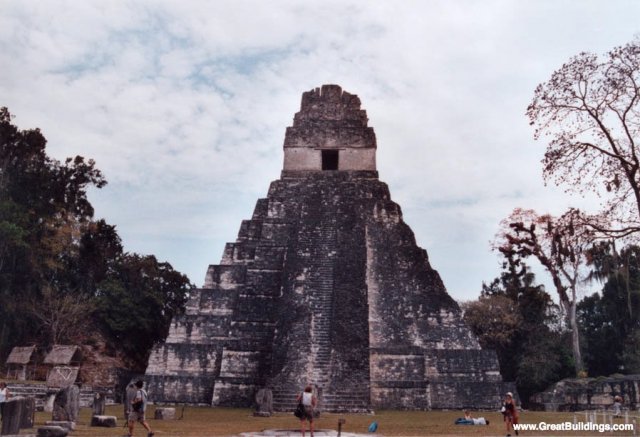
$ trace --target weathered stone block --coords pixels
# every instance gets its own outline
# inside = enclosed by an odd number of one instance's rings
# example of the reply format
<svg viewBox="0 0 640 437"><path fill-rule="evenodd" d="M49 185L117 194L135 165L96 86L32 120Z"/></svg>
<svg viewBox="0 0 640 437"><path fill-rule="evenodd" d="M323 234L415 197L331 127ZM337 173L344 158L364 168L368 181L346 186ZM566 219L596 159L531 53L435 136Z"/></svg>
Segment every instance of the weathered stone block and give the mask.
<svg viewBox="0 0 640 437"><path fill-rule="evenodd" d="M28 398L24 398L23 401L21 414L20 427L21 429L28 428L32 428L34 425L35 414L36 408L36 402L35 398L30 397Z"/></svg>
<svg viewBox="0 0 640 437"><path fill-rule="evenodd" d="M75 366L69 367L71 366L55 366L51 369L49 371L47 375L47 385L50 387L60 388L64 388L68 387L72 385L76 382L79 372L79 367Z"/></svg>
<svg viewBox="0 0 640 437"><path fill-rule="evenodd" d="M2 426L0 430L0 434L4 435L9 434L19 434L20 426L23 419L22 417L25 398L19 397L15 397L7 399L3 406L3 415Z"/></svg>
<svg viewBox="0 0 640 437"><path fill-rule="evenodd" d="M54 404L56 396L58 392L59 391L54 389L52 390L48 390L46 395L46 399L44 407L44 411L49 412L53 412Z"/></svg>
<svg viewBox="0 0 640 437"><path fill-rule="evenodd" d="M94 415L92 417L90 426L95 427L117 427L117 420L116 416L100 415Z"/></svg>
<svg viewBox="0 0 640 437"><path fill-rule="evenodd" d="M58 426L46 426L38 428L37 433L37 437L66 437L69 433L69 431L62 427Z"/></svg>
<svg viewBox="0 0 640 437"><path fill-rule="evenodd" d="M270 417L273 412L273 394L270 389L260 388L255 395L256 409L254 412L254 416L263 417Z"/></svg>
<svg viewBox="0 0 640 437"><path fill-rule="evenodd" d="M71 421L47 421L46 420L45 425L50 426L59 426L65 429L70 432L74 431L76 428L76 423Z"/></svg>
<svg viewBox="0 0 640 437"><path fill-rule="evenodd" d="M57 421L70 421L74 422L77 420L79 409L80 393L79 386L73 385L68 387L64 388L57 392L54 402L52 416L52 420Z"/></svg>
<svg viewBox="0 0 640 437"><path fill-rule="evenodd" d="M174 420L175 418L175 408L166 407L162 407L162 408L157 407L155 410L154 414L154 418L157 420Z"/></svg>

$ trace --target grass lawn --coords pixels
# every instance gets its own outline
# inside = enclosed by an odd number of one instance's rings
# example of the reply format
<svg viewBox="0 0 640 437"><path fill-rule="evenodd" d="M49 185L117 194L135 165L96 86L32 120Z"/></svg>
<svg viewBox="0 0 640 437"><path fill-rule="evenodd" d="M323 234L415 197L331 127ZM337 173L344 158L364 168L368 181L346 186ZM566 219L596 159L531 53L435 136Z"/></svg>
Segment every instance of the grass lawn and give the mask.
<svg viewBox="0 0 640 437"><path fill-rule="evenodd" d="M506 436L501 414L497 412L478 412L475 416L483 416L490 421L490 426L457 426L453 424L454 420L464 414L457 411L432 411L428 412L404 411L380 411L373 415L362 415L350 414L344 415L324 413L316 422L316 429L337 429L338 418L343 417L347 420L342 431L365 434L371 421L377 421L379 425L378 435L389 436ZM264 429L299 429L299 421L290 413L277 413L269 418L252 417L252 410L245 409L185 407L183 419L170 421L154 420L154 407L150 406L147 412L148 422L158 437L193 437L230 436L243 432L260 431ZM118 416L118 428L90 427L91 410L87 408L81 409L76 431L72 433L70 437L126 436L121 405L107 407L106 414ZM538 423L542 421L549 423L573 422L574 413L521 412L520 423ZM590 436L633 435L633 432L561 432L547 431L543 432L521 431L520 436ZM51 413L40 412L36 414L36 428L51 418ZM140 437L147 436L141 424L136 424L134 435ZM585 414L577 414L577 421L585 421ZM22 434L35 433L35 430L22 430ZM179 418L182 407L178 406L176 411ZM616 419L616 423L624 423L624 419Z"/></svg>

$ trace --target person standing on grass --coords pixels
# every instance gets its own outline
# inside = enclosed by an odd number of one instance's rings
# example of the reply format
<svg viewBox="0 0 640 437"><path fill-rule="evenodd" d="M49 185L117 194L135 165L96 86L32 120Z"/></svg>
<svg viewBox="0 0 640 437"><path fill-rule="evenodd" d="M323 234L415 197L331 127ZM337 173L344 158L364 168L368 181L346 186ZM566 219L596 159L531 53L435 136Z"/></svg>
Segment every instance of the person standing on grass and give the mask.
<svg viewBox="0 0 640 437"><path fill-rule="evenodd" d="M501 409L503 415L507 433L507 437L511 437L510 431L514 429L513 425L518 423L518 413L512 393L508 392L505 396L505 400ZM515 430L515 435L518 436L518 430Z"/></svg>
<svg viewBox="0 0 640 437"><path fill-rule="evenodd" d="M621 412L622 402L623 400L621 396L617 395L614 397L613 410L614 417L621 417Z"/></svg>
<svg viewBox="0 0 640 437"><path fill-rule="evenodd" d="M145 414L147 403L147 394L143 387L143 381L140 380L135 383L137 390L135 397L131 402L131 411L128 418L129 432L128 437L133 437L134 426L136 421L141 423L144 428L148 431L147 437L153 437L154 435L145 418Z"/></svg>
<svg viewBox="0 0 640 437"><path fill-rule="evenodd" d="M125 392L124 413L124 417L125 421L128 421L128 417L132 410L132 403L136 396L137 390L133 382L127 386Z"/></svg>
<svg viewBox="0 0 640 437"><path fill-rule="evenodd" d="M5 402L9 399L11 395L9 391L5 382L0 382L0 420L3 420Z"/></svg>
<svg viewBox="0 0 640 437"><path fill-rule="evenodd" d="M309 384L304 390L304 392L300 393L297 398L297 402L301 402L304 407L304 414L300 417L301 423L301 431L302 437L304 437L305 433L305 420L309 421L310 436L313 437L314 433L314 424L313 424L315 408L317 404L317 399L315 395L313 395L313 389Z"/></svg>

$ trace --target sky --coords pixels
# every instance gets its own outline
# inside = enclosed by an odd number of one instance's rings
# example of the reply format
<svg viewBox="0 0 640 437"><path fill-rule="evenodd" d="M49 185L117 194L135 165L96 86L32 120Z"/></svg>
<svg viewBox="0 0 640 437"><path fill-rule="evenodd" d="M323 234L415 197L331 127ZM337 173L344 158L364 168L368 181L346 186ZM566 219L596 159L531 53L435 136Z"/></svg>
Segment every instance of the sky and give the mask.
<svg viewBox="0 0 640 437"><path fill-rule="evenodd" d="M490 245L502 220L517 206L559 215L571 205L595 212L599 205L595 195L576 197L542 181L543 140L535 141L525 113L535 88L572 56L584 51L602 54L640 35L640 2L633 0L556 0L306 1L233 1L0 0L0 106L7 106L21 129L39 127L48 140L47 153L58 160L77 155L94 159L108 181L106 188L90 190L89 196L98 217L117 227L126 251L155 255L202 286L208 264L219 264L225 243L235 241L242 219L250 219L257 199L265 197L270 182L279 178L282 167L284 133L299 108L302 93L325 84L338 84L347 92L358 95L378 138L377 162L380 179L389 185L392 199L399 204L419 246L427 250L431 265L439 272L451 296L460 301L478 298L482 285L500 274L501 261ZM550 284L542 269L536 269L538 280Z"/></svg>

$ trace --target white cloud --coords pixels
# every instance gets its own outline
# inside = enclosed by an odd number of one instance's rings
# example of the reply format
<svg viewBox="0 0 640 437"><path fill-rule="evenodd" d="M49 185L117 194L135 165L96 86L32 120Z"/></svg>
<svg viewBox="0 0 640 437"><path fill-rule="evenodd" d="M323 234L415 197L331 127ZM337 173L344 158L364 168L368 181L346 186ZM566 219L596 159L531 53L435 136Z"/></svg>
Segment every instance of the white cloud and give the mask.
<svg viewBox="0 0 640 437"><path fill-rule="evenodd" d="M111 183L91 196L98 214L117 226L128 250L157 254L200 284L208 263L218 263L225 241L234 241L241 220L250 217L257 197L265 197L269 182L280 176L283 134L299 107L301 93L325 83L336 83L360 97L378 137L378 161L381 179L390 184L392 196L403 208L406 218L454 297L461 299L476 297L482 283L496 276L500 266L488 246L500 220L518 205L559 213L570 203L593 204L598 201L569 198L560 190L542 185L540 163L545 144L534 142L524 112L536 85L573 55L583 50L602 52L628 41L638 32L636 21L640 5L633 1L597 2L542 1L534 2L496 1L369 2L225 1L51 1L39 3L5 0L0 15L0 37L4 43L0 56L0 105L9 106L21 128L40 126L49 141L49 153L61 159L76 154L94 158Z"/></svg>

